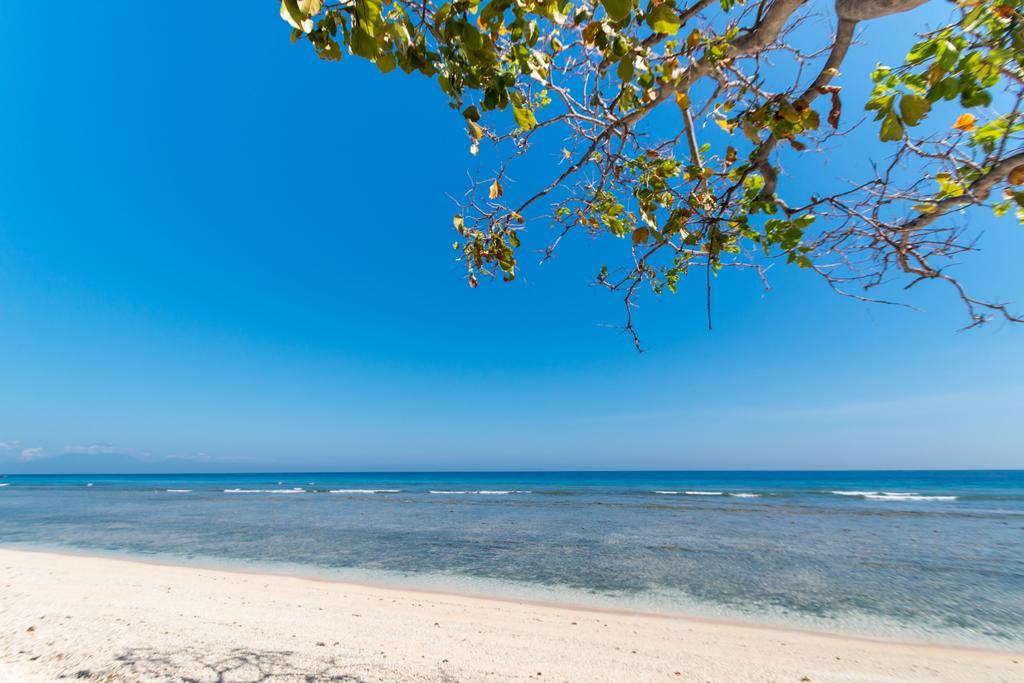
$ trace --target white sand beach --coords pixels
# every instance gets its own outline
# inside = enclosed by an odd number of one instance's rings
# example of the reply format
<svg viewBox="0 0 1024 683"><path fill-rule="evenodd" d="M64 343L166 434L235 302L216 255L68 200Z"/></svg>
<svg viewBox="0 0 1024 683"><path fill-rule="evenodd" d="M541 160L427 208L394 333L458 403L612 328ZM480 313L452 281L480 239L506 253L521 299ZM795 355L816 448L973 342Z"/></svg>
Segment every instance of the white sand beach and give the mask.
<svg viewBox="0 0 1024 683"><path fill-rule="evenodd" d="M701 681L849 682L884 681L1024 681L1024 654L939 646L903 644L698 620L596 611L287 577L171 566L113 559L0 549L0 681L7 683L68 679L106 681Z"/></svg>

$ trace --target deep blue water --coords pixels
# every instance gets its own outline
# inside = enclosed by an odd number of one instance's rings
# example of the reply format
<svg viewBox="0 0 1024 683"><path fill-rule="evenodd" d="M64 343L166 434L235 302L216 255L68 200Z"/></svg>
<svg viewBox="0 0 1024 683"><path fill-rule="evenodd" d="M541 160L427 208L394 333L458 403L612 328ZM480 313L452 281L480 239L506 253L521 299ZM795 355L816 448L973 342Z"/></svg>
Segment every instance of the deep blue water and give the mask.
<svg viewBox="0 0 1024 683"><path fill-rule="evenodd" d="M830 630L1019 648L1024 646L1024 471L937 471L933 472L698 472L279 474L10 476L0 480L0 546L74 549L207 564L248 567L471 592L793 624Z"/></svg>

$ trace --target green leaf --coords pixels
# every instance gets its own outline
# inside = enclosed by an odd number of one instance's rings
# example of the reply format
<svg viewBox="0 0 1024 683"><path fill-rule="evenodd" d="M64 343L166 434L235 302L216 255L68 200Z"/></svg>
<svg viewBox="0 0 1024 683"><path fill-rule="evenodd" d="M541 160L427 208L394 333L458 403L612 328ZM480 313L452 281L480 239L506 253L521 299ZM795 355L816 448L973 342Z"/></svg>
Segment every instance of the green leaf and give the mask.
<svg viewBox="0 0 1024 683"><path fill-rule="evenodd" d="M1003 138L1007 133L1009 120L1005 117L1001 117L976 129L974 136L974 142L982 145L991 146L996 142Z"/></svg>
<svg viewBox="0 0 1024 683"><path fill-rule="evenodd" d="M888 76L891 70L890 67L879 63L871 74L871 80L876 83L880 82Z"/></svg>
<svg viewBox="0 0 1024 683"><path fill-rule="evenodd" d="M301 10L297 1L298 0L283 0L283 5L289 15L296 24L300 24L307 18L307 14Z"/></svg>
<svg viewBox="0 0 1024 683"><path fill-rule="evenodd" d="M911 64L915 64L925 60L935 54L938 46L937 39L932 38L918 43L912 47L906 58L907 62Z"/></svg>
<svg viewBox="0 0 1024 683"><path fill-rule="evenodd" d="M353 54L369 59L373 59L376 57L378 48L375 40L361 28L357 28L353 30L350 41L350 48Z"/></svg>
<svg viewBox="0 0 1024 683"><path fill-rule="evenodd" d="M940 187L940 193L941 197L958 197L963 195L965 190L964 184L958 179L954 178L948 173L938 173L935 178Z"/></svg>
<svg viewBox="0 0 1024 683"><path fill-rule="evenodd" d="M981 106L989 106L992 101L992 96L988 91L977 89L975 90L966 90L961 92L960 101L963 106L969 108Z"/></svg>
<svg viewBox="0 0 1024 683"><path fill-rule="evenodd" d="M305 4L308 8L309 2L300 3L300 0L282 0L280 11L280 16L294 28L300 30L305 33L309 33L313 27L313 23L306 11L304 11L301 5Z"/></svg>
<svg viewBox="0 0 1024 683"><path fill-rule="evenodd" d="M634 61L631 55L626 55L619 63L616 71L617 75L621 81L626 82L631 81L633 77L635 69Z"/></svg>
<svg viewBox="0 0 1024 683"><path fill-rule="evenodd" d="M939 81L929 89L927 96L930 101L935 102L940 99L951 100L955 98L959 95L961 88L961 84L958 78L946 77Z"/></svg>
<svg viewBox="0 0 1024 683"><path fill-rule="evenodd" d="M955 66L958 59L960 50L955 44L948 40L942 40L937 43L936 58L936 62L943 70L948 71L952 70Z"/></svg>
<svg viewBox="0 0 1024 683"><path fill-rule="evenodd" d="M619 22L629 17L632 7L632 0L600 0L610 19L615 22Z"/></svg>
<svg viewBox="0 0 1024 683"><path fill-rule="evenodd" d="M900 112L903 122L908 126L915 126L923 120L931 108L931 103L925 97L917 95L903 95L900 100Z"/></svg>
<svg viewBox="0 0 1024 683"><path fill-rule="evenodd" d="M391 72L396 66L396 59L394 53L387 51L383 51L376 56L374 62L380 71L385 74Z"/></svg>
<svg viewBox="0 0 1024 683"><path fill-rule="evenodd" d="M680 27L679 19L675 9L666 3L651 8L647 14L646 19L647 24L657 33L672 35L676 33Z"/></svg>
<svg viewBox="0 0 1024 683"><path fill-rule="evenodd" d="M890 111L883 121L879 135L880 141L897 141L902 139L904 132L904 128L902 123L894 111Z"/></svg>
<svg viewBox="0 0 1024 683"><path fill-rule="evenodd" d="M513 115L516 122L519 127L524 130L529 130L533 128L537 125L536 119L533 112L528 108L517 104L513 104Z"/></svg>

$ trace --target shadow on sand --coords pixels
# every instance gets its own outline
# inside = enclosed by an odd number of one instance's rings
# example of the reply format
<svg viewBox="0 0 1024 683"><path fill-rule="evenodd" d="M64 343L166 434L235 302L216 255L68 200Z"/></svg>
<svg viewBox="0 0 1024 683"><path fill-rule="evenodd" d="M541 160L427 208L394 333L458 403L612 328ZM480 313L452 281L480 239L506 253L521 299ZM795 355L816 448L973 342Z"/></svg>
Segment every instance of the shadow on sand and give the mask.
<svg viewBox="0 0 1024 683"><path fill-rule="evenodd" d="M175 681L183 683L204 683L315 682L367 683L368 679L350 672L353 669L371 669L350 661L343 665L337 658L325 657L308 658L291 651L255 651L238 649L222 653L211 654L192 649L171 652L145 648L134 648L123 652L114 658L114 665L96 670L81 670L61 678L100 681ZM374 675L373 680L382 680Z"/></svg>

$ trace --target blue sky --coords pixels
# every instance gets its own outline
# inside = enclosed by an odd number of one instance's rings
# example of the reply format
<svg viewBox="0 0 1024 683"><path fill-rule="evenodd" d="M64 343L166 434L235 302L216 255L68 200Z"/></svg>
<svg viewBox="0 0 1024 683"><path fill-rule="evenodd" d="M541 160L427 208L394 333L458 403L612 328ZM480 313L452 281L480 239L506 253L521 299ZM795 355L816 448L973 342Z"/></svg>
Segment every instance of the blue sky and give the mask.
<svg viewBox="0 0 1024 683"><path fill-rule="evenodd" d="M3 70L0 121L0 470L8 472L449 469L1020 467L1024 460L1023 330L999 324L960 334L964 312L942 287L924 287L909 298L923 313L839 300L807 272L775 270L767 294L750 275L725 275L715 285L715 331L706 331L701 290L696 282L671 299L643 301L638 318L647 351L640 356L611 326L621 323L621 303L591 285L598 266L622 246L576 236L548 265L525 253L521 280L469 290L451 252L451 194L462 193L472 163L459 118L430 80L396 74L384 77L359 60L322 64L305 46L292 46L273 3L206 17L147 4L133 7L130 23L143 30L122 31L88 4L72 3L47 27L48 39L26 29L10 3L0 8ZM1024 302L1017 255L1024 253L1024 233L1015 223L982 216L984 251L957 269L978 293ZM863 71L877 60L897 61L912 39L903 34L907 21L926 21L932 7L870 28L843 73L847 111L856 111L868 85ZM518 172L524 180L548 177L553 158L543 151ZM831 162L838 170L866 163L857 144L836 149ZM532 224L530 238L538 245L549 236L543 223Z"/></svg>

